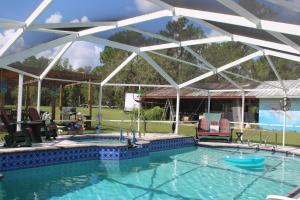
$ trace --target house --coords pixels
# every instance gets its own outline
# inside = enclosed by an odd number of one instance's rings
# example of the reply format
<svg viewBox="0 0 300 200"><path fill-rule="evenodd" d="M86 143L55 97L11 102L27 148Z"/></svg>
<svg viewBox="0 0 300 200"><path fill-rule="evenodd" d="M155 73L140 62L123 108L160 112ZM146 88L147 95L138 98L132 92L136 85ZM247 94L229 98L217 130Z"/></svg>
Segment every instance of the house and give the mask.
<svg viewBox="0 0 300 200"><path fill-rule="evenodd" d="M182 121L184 116L189 116L189 120L196 120L199 114L200 115L208 112L208 100L210 97L210 113L220 113L231 121L240 122L241 114L242 96L242 92L237 90L230 83L207 83L203 84L199 84L189 88L182 88L180 91L180 114ZM282 126L284 123L284 112L282 106L284 94L280 81L266 81L260 84L251 82L244 82L240 84L245 90L245 92L244 123L258 123L260 128L271 130L282 130ZM286 94L288 101L288 110L286 113L286 122L287 126L286 130L291 131L300 131L300 79L296 80L286 80L281 83L288 89ZM171 102L170 104L175 110L176 100L176 90L173 88L159 88L146 92L142 99L143 107L158 106L167 108L167 101Z"/></svg>

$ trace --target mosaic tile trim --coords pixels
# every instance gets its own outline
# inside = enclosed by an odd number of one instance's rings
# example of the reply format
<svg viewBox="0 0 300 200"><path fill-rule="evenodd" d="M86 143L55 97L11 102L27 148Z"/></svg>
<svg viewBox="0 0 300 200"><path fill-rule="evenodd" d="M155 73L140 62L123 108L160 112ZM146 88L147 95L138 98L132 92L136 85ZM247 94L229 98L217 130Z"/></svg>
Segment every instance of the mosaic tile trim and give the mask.
<svg viewBox="0 0 300 200"><path fill-rule="evenodd" d="M87 160L121 160L135 158L139 157L148 156L150 152L160 151L165 150L184 147L196 145L194 140L191 136L190 138L183 138L167 139L150 141L150 143L141 145L136 148L130 149L124 146L116 147L101 147L101 146L61 149L56 150L38 151L9 154L4 154L0 155L0 171L19 169L43 166L64 163Z"/></svg>

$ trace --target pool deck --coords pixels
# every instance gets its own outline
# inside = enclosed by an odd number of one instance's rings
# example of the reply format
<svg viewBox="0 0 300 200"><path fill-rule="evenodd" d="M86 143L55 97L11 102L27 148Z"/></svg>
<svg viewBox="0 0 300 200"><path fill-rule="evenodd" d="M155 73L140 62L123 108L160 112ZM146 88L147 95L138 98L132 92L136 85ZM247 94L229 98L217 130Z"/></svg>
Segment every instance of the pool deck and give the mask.
<svg viewBox="0 0 300 200"><path fill-rule="evenodd" d="M285 146L285 147L278 145L276 148L275 146L270 144L264 145L265 144L260 145L256 144L252 144L248 145L247 143L230 143L212 142L198 142L198 146L213 147L234 148L241 148L256 149L270 151L284 153L289 155L293 155L300 156L300 148L298 147Z"/></svg>
<svg viewBox="0 0 300 200"><path fill-rule="evenodd" d="M85 143L80 142L80 143L73 140L75 138L77 139L89 137L119 137L120 134L117 132L113 133L107 134L96 134L74 135L64 135L58 136L56 140L47 141L43 141L43 143L33 143L31 147L13 147L15 148L0 147L0 154L7 153L12 153L29 152L33 151L50 150L64 149L71 148L82 147L101 146L105 147L106 146L112 147L113 146L117 147L118 146L126 146L126 144L99 144L84 142ZM138 142L142 143L157 140L168 139L179 138L183 138L187 136L169 134L147 133L145 134L147 135L136 136ZM124 135L126 137L127 137L125 133Z"/></svg>

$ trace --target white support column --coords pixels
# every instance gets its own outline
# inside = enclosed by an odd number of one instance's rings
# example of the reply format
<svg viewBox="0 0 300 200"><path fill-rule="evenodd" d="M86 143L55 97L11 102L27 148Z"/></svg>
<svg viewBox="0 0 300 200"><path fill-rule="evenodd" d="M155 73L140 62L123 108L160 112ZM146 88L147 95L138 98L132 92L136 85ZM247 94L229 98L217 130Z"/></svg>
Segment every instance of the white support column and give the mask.
<svg viewBox="0 0 300 200"><path fill-rule="evenodd" d="M99 89L98 104L98 125L101 125L102 117L102 92L103 86L101 85L99 85Z"/></svg>
<svg viewBox="0 0 300 200"><path fill-rule="evenodd" d="M287 101L286 103L287 97L285 92L283 103L284 104L283 107L283 113L284 111L283 115L284 113L283 118L283 129L282 142L282 146L285 147L286 137L286 121L287 113L286 109L287 111L287 106L284 105L287 105Z"/></svg>
<svg viewBox="0 0 300 200"><path fill-rule="evenodd" d="M282 146L285 147L286 133L286 111L284 110L283 125L283 133Z"/></svg>
<svg viewBox="0 0 300 200"><path fill-rule="evenodd" d="M244 115L245 101L245 94L243 91L242 97L242 101L241 116L241 123L240 130L243 134L244 128Z"/></svg>
<svg viewBox="0 0 300 200"><path fill-rule="evenodd" d="M18 96L17 113L17 131L20 131L21 129L21 124L19 123L22 119L22 105L23 89L23 80L24 76L23 74L19 74L18 91Z"/></svg>
<svg viewBox="0 0 300 200"><path fill-rule="evenodd" d="M209 91L208 93L208 102L207 107L208 105L207 109L209 115L210 114L211 102L211 96Z"/></svg>
<svg viewBox="0 0 300 200"><path fill-rule="evenodd" d="M138 134L140 131L140 112L141 102L138 108ZM141 91L141 87L139 84L138 90L139 88L139 94Z"/></svg>
<svg viewBox="0 0 300 200"><path fill-rule="evenodd" d="M180 121L179 117L180 118L179 114L180 106L180 89L178 88L175 90L177 91L176 104L176 119L175 134L177 135L179 131L179 125Z"/></svg>
<svg viewBox="0 0 300 200"><path fill-rule="evenodd" d="M41 96L41 87L42 81L40 80L38 80L37 95L37 110L40 114L40 110Z"/></svg>

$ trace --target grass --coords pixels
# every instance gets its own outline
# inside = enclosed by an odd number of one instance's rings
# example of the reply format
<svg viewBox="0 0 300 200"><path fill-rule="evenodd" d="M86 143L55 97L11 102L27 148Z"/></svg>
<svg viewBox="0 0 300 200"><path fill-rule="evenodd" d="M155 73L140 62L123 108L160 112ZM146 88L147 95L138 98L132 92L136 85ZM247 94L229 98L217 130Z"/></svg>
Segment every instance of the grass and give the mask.
<svg viewBox="0 0 300 200"><path fill-rule="evenodd" d="M131 120L131 114L120 109L115 109L103 108L102 111L103 120L102 127L102 132L106 133L119 131L122 127L125 131L129 131L131 123L129 122L109 122L105 120ZM252 142L263 142L267 137L267 143L271 144L275 144L275 136L277 133L277 143L280 144L282 143L282 131L271 131L256 129L244 129L244 141L250 140ZM147 133L171 133L171 123L155 123L147 122ZM292 132L287 132L286 137L286 145L293 146L300 146L300 133ZM195 136L195 125L187 124L181 124L179 127L179 133L182 135L191 136ZM98 108L93 108L92 113L92 119L96 120L97 118ZM81 112L83 114L88 114L88 108L77 108L77 112ZM42 106L40 110L50 112L50 107L46 106ZM236 133L237 129L233 131L233 142L237 139ZM59 109L57 107L56 112L56 119L59 119L60 113ZM144 124L141 120L140 129L143 133L144 129ZM96 126L96 122L92 122L92 126L94 127ZM0 137L5 135L5 133L0 133ZM137 131L137 126L135 123L134 127ZM261 134L261 141L260 138L260 132Z"/></svg>

